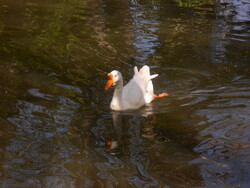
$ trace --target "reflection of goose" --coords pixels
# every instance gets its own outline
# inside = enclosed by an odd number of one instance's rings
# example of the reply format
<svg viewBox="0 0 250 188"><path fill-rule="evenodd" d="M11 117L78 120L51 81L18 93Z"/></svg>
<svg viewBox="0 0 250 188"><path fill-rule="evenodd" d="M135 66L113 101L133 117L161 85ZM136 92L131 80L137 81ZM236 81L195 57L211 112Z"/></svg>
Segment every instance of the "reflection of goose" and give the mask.
<svg viewBox="0 0 250 188"><path fill-rule="evenodd" d="M152 79L158 76L158 74L150 75L150 71L149 67L145 65L138 71L137 67L134 68L134 75L132 79L123 88L123 79L121 74L119 71L115 70L108 74L108 81L105 88L107 91L113 84L115 87L114 94L111 102L110 107L113 110L118 110L118 111L131 109L135 109L139 108L144 105L151 102L154 99L159 97L163 97L168 95L167 93L163 93L159 95L155 95L154 92L153 85L151 79Z"/></svg>

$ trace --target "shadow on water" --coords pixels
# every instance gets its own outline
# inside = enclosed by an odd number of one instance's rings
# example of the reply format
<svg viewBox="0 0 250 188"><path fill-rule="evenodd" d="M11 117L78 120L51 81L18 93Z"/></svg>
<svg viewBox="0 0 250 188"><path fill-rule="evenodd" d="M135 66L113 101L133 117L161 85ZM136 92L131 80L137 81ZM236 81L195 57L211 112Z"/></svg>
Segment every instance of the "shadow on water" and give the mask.
<svg viewBox="0 0 250 188"><path fill-rule="evenodd" d="M0 187L188 187L249 187L249 150L250 131L249 126L250 112L249 19L249 2L245 0L191 1L172 0L168 1L108 1L80 1L76 0L62 1L10 1L2 0L0 4L0 179ZM149 105L137 110L119 113L109 111L112 91L104 92L105 74L115 69L120 70L127 80L132 77L134 64L140 67L147 63L153 72L160 75L153 80L156 93L168 92L171 96L154 101Z"/></svg>

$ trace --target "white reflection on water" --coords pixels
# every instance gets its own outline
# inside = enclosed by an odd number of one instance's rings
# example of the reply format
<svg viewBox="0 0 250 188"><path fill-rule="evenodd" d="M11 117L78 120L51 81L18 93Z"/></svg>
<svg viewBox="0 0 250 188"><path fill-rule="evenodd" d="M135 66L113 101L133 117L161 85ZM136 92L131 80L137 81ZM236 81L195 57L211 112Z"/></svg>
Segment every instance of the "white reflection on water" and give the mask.
<svg viewBox="0 0 250 188"><path fill-rule="evenodd" d="M213 37L212 54L212 58L214 62L219 63L228 63L227 58L228 45L235 41L246 42L250 39L250 29L249 25L250 19L250 2L242 0L241 1L237 0L218 0L219 5L218 6L216 15L217 15L214 26Z"/></svg>
<svg viewBox="0 0 250 188"><path fill-rule="evenodd" d="M131 16L133 20L133 24L132 33L134 34L135 38L134 46L136 51L140 54L134 58L140 62L141 63L146 63L149 59L150 55L154 54L156 50L155 48L160 45L158 37L159 37L156 33L161 22L158 20L158 16L155 12L156 7L155 6L149 7L150 6L145 7L145 5L141 5L138 1L132 1L131 3L130 10Z"/></svg>
<svg viewBox="0 0 250 188"><path fill-rule="evenodd" d="M229 19L232 20L234 22L249 22L250 20L250 13L249 15L250 7L250 2L246 0L217 0L219 4L221 4L222 7L218 13L219 16L224 16L233 19ZM243 28L242 28L240 29L245 29Z"/></svg>

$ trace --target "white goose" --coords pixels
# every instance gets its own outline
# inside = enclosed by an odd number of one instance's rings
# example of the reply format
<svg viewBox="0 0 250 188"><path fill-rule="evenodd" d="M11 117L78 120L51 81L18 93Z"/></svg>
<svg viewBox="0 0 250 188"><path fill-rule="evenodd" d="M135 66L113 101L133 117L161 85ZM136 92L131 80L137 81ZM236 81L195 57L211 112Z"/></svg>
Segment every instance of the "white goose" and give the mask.
<svg viewBox="0 0 250 188"><path fill-rule="evenodd" d="M154 90L153 86L152 79L158 76L158 74L150 75L150 71L149 67L145 64L138 72L138 68L135 65L134 70L134 75L132 79L123 87L123 79L122 75L119 71L115 70L108 74L108 81L106 85L105 90L108 90L111 86L115 86L114 94L112 100L110 104L110 108L113 110L120 111L139 108L146 104L151 102L152 100L156 98L168 96L168 94L164 93L157 95L154 94Z"/></svg>

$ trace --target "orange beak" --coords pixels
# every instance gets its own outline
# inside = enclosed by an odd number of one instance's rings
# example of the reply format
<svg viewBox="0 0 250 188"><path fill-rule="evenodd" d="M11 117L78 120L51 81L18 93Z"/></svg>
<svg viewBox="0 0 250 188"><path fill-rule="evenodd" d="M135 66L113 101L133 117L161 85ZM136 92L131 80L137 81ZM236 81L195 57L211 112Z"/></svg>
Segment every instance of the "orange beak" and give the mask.
<svg viewBox="0 0 250 188"><path fill-rule="evenodd" d="M108 81L105 87L105 90L108 90L114 83L113 76L110 72L107 76L108 76Z"/></svg>

